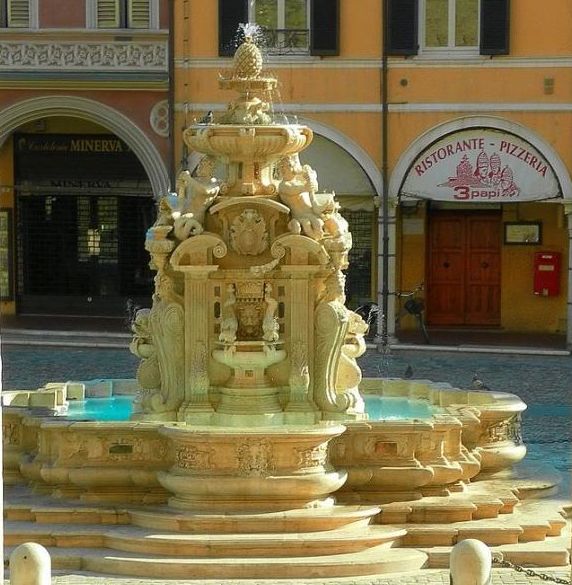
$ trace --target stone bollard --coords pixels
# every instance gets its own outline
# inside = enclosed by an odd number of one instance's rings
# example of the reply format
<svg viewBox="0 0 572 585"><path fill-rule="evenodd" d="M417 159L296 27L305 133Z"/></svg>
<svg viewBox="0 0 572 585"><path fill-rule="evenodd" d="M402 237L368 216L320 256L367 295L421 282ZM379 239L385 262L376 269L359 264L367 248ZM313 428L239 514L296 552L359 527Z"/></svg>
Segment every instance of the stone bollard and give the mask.
<svg viewBox="0 0 572 585"><path fill-rule="evenodd" d="M51 559L49 553L42 545L30 542L22 544L15 549L10 556L9 566L10 570L10 585L51 585Z"/></svg>
<svg viewBox="0 0 572 585"><path fill-rule="evenodd" d="M492 580L492 557L491 552L487 545L480 541L475 539L467 539L461 541L454 546L450 554L450 581L451 585L489 585Z"/></svg>

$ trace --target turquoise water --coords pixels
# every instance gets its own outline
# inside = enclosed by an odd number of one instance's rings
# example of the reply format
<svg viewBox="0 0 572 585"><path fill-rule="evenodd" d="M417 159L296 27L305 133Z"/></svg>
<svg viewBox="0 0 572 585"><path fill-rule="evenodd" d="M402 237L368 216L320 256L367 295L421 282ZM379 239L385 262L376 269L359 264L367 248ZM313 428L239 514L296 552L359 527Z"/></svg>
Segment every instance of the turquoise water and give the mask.
<svg viewBox="0 0 572 585"><path fill-rule="evenodd" d="M134 396L118 396L109 398L91 398L84 401L70 401L66 418L74 420L114 421L122 421L129 420L132 412L133 402Z"/></svg>
<svg viewBox="0 0 572 585"><path fill-rule="evenodd" d="M129 420L132 410L134 396L118 396L109 398L93 398L82 401L70 401L67 418L74 420L117 421ZM433 415L434 409L428 402L419 400L410 400L406 398L396 397L364 396L366 411L371 420L427 419Z"/></svg>
<svg viewBox="0 0 572 585"><path fill-rule="evenodd" d="M435 411L434 407L426 401L420 400L412 400L400 397L392 397L370 396L364 396L365 408L370 420L388 420L411 419L427 419L432 417Z"/></svg>

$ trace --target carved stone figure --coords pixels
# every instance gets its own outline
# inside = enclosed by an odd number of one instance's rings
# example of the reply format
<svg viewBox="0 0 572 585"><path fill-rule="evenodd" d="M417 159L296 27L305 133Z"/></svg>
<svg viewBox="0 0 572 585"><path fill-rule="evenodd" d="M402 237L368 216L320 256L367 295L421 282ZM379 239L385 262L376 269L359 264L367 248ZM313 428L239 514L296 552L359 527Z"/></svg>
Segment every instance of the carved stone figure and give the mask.
<svg viewBox="0 0 572 585"><path fill-rule="evenodd" d="M316 240L320 240L324 235L324 223L320 216L320 212L316 208L314 195L317 189L316 174L308 165L302 166L297 155L293 155L279 160L278 169L281 177L281 181L278 188L279 197L291 210L293 218L289 225L289 229L294 233L302 233Z"/></svg>
<svg viewBox="0 0 572 585"><path fill-rule="evenodd" d="M152 309L143 309L137 312L133 327L134 337L130 345L130 351L142 359L137 372L137 379L142 389L135 409L141 415L165 414L176 418L175 412L183 399L183 365L184 361L183 310L179 304L156 300Z"/></svg>
<svg viewBox="0 0 572 585"><path fill-rule="evenodd" d="M196 171L196 178L191 175L188 170L181 172L177 178L177 199L169 198L166 203L171 206L175 237L179 240L183 240L193 235L198 235L204 231L203 225L206 212L218 195L220 188L220 184L213 176L215 161L214 157L206 156L200 161Z"/></svg>
<svg viewBox="0 0 572 585"><path fill-rule="evenodd" d="M235 288L234 284L229 284L227 287L227 295L224 303L220 330L219 339L221 342L231 344L235 342L237 337L238 321L235 311L236 299Z"/></svg>
<svg viewBox="0 0 572 585"><path fill-rule="evenodd" d="M315 316L316 332L314 398L320 408L334 418L338 412L357 418L363 417L364 404L358 390L358 385L361 380L361 371L355 359L365 351L363 335L367 330L367 324L356 314L345 307L345 278L341 271L335 271L326 281L321 301L316 308Z"/></svg>
<svg viewBox="0 0 572 585"><path fill-rule="evenodd" d="M279 340L279 324L276 315L278 307L278 302L271 296L272 290L272 285L268 282L265 286L264 300L266 304L266 308L262 326L263 328L263 338L265 341L274 342Z"/></svg>

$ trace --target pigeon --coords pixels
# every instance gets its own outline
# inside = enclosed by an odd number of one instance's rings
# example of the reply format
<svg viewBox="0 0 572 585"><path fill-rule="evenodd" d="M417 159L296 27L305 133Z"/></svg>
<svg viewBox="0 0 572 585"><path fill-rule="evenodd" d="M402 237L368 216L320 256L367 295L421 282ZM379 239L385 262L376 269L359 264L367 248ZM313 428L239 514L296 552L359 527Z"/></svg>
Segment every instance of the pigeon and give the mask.
<svg viewBox="0 0 572 585"><path fill-rule="evenodd" d="M214 115L212 110L209 110L207 114L199 121L199 124L206 124L204 125L212 124L214 120Z"/></svg>
<svg viewBox="0 0 572 585"><path fill-rule="evenodd" d="M411 365L408 365L404 373L403 378L406 379L411 379L413 376L413 369Z"/></svg>
<svg viewBox="0 0 572 585"><path fill-rule="evenodd" d="M492 389L489 387L479 378L477 373L475 372L473 376L472 383L472 388L476 390L484 390L489 391Z"/></svg>

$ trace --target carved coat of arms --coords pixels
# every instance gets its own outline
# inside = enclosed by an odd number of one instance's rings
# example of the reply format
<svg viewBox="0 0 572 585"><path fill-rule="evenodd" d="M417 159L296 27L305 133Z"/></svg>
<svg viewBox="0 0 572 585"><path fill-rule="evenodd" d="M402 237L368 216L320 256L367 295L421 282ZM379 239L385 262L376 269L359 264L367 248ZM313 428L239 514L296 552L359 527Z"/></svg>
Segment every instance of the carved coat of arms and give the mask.
<svg viewBox="0 0 572 585"><path fill-rule="evenodd" d="M241 214L234 219L230 229L230 239L231 247L238 253L242 255L257 255L267 250L269 238L266 228L266 224L263 217L254 209L249 208L244 210Z"/></svg>

